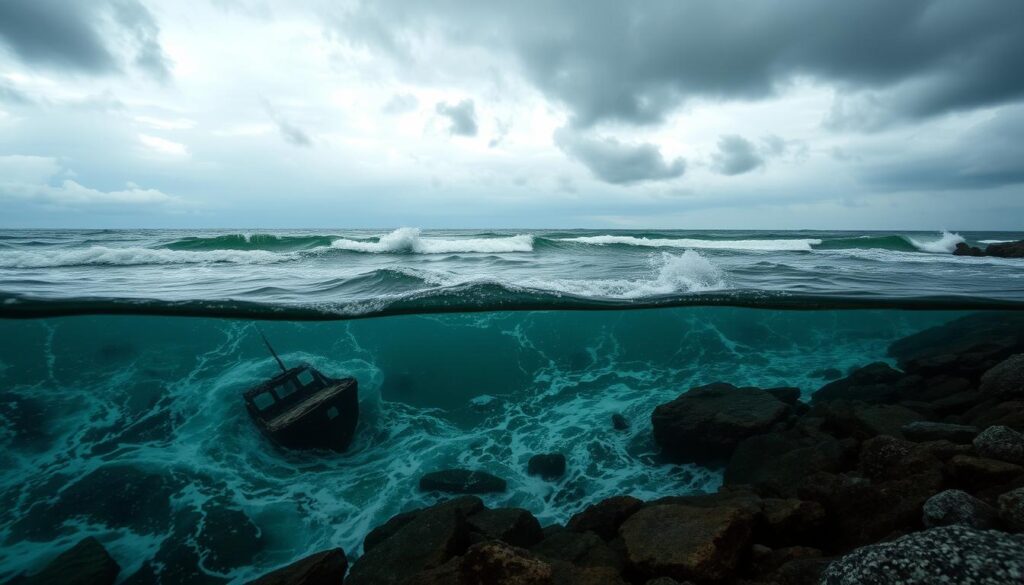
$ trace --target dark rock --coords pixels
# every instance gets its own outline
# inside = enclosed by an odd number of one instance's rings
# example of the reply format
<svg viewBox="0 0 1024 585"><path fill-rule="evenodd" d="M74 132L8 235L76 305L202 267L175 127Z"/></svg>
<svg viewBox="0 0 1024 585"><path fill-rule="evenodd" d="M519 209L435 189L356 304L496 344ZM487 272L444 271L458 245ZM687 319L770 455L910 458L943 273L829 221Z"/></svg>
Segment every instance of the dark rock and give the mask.
<svg viewBox="0 0 1024 585"><path fill-rule="evenodd" d="M629 585L619 574L617 569L610 567L582 567L563 562L552 563L554 585Z"/></svg>
<svg viewBox="0 0 1024 585"><path fill-rule="evenodd" d="M466 518L482 510L483 503L477 497L461 497L416 512L413 517L385 538L375 539L375 544L353 564L347 582L351 585L384 585L400 583L419 572L441 566L451 559L464 553L470 542L470 528Z"/></svg>
<svg viewBox="0 0 1024 585"><path fill-rule="evenodd" d="M1016 354L1005 359L985 372L982 377L979 389L982 394L993 397L1005 399L1024 397L1024 354Z"/></svg>
<svg viewBox="0 0 1024 585"><path fill-rule="evenodd" d="M933 527L953 525L963 525L971 528L986 529L994 527L997 517L995 511L987 504L965 492L951 489L938 493L927 500L923 507L923 522L926 527Z"/></svg>
<svg viewBox="0 0 1024 585"><path fill-rule="evenodd" d="M490 541L476 544L469 548L464 555L453 559L441 566L428 569L414 575L404 583L410 585L553 585L553 570L550 564L534 557L525 550L497 541Z"/></svg>
<svg viewBox="0 0 1024 585"><path fill-rule="evenodd" d="M369 551L377 545L393 535L401 528L415 519L422 509L416 509L395 515L384 523L372 529L364 538L363 547L364 553ZM469 503L469 507L478 509L483 507L482 501L474 497L468 497L464 499Z"/></svg>
<svg viewBox="0 0 1024 585"><path fill-rule="evenodd" d="M863 547L830 564L822 575L821 585L932 585L936 583L959 583L977 585L1002 585L1019 584L1024 571L1024 537L1005 534L997 531L983 531L961 526L947 526L927 530L902 537L890 542Z"/></svg>
<svg viewBox="0 0 1024 585"><path fill-rule="evenodd" d="M773 396L781 402L790 405L795 405L800 399L802 394L800 388L790 387L780 387L774 388L765 389L765 391Z"/></svg>
<svg viewBox="0 0 1024 585"><path fill-rule="evenodd" d="M724 383L715 383L692 389L671 402L657 406L651 417L655 439L667 455L689 461L706 462L728 457L739 442L751 436L763 433L785 416L788 410L787 406L765 391L755 388L740 388Z"/></svg>
<svg viewBox="0 0 1024 585"><path fill-rule="evenodd" d="M1024 258L1024 241L1018 241L1014 242L1006 242L989 244L985 251L985 255L1006 258Z"/></svg>
<svg viewBox="0 0 1024 585"><path fill-rule="evenodd" d="M824 526L825 518L825 511L821 503L805 501L793 498L783 499L766 497L763 501L763 511L754 533L754 540L774 548L791 546L803 542L816 542Z"/></svg>
<svg viewBox="0 0 1024 585"><path fill-rule="evenodd" d="M991 426L980 433L973 441L973 445L977 453L983 457L991 458L1016 464L1024 464L1024 433L1020 433L1005 426Z"/></svg>
<svg viewBox="0 0 1024 585"><path fill-rule="evenodd" d="M778 585L818 585L820 578L826 567L832 562L831 558L798 558L784 564L774 573L772 582Z"/></svg>
<svg viewBox="0 0 1024 585"><path fill-rule="evenodd" d="M612 425L615 430L623 431L628 430L629 424L626 418L622 414L616 413L612 415Z"/></svg>
<svg viewBox="0 0 1024 585"><path fill-rule="evenodd" d="M901 434L910 441L920 442L946 440L958 444L969 444L978 433L979 429L973 426L947 423L924 421L916 421L904 425L901 429Z"/></svg>
<svg viewBox="0 0 1024 585"><path fill-rule="evenodd" d="M273 571L255 580L250 581L248 585L336 585L342 583L348 564L347 557L341 547L320 552Z"/></svg>
<svg viewBox="0 0 1024 585"><path fill-rule="evenodd" d="M567 562L580 567L611 567L621 571L622 565L622 560L610 546L596 534L592 532L576 532L566 531L547 537L531 548L531 552L541 558L552 562L557 561Z"/></svg>
<svg viewBox="0 0 1024 585"><path fill-rule="evenodd" d="M753 516L743 508L726 506L706 508L672 504L648 506L633 515L619 528L624 545L627 564L637 575L646 578L665 576L679 580L692 579L699 581L726 579L734 575L741 558L749 547L753 523Z"/></svg>
<svg viewBox="0 0 1024 585"><path fill-rule="evenodd" d="M544 536L540 524L534 516L526 510L518 508L499 508L495 509L485 509L470 516L467 520L472 531L481 535L487 540L500 540L514 546L528 548L541 541Z"/></svg>
<svg viewBox="0 0 1024 585"><path fill-rule="evenodd" d="M858 468L864 476L874 481L880 481L904 479L912 476L931 475L933 480L942 476L942 463L932 452L928 445L917 444L890 436L879 436L863 442L859 456Z"/></svg>
<svg viewBox="0 0 1024 585"><path fill-rule="evenodd" d="M827 384L821 388L812 395L812 402L818 402L836 400L856 400L874 403L882 403L891 401L898 395L900 388L899 383L907 376L882 362L876 362L855 370L846 377Z"/></svg>
<svg viewBox="0 0 1024 585"><path fill-rule="evenodd" d="M890 345L888 354L897 359L901 369L909 373L950 375L975 380L984 372L1012 354L1024 351L1024 315L1013 312L982 312L972 314L903 338Z"/></svg>
<svg viewBox="0 0 1024 585"><path fill-rule="evenodd" d="M692 583L688 581L681 583L680 582L668 577L659 577L648 580L644 585L692 585Z"/></svg>
<svg viewBox="0 0 1024 585"><path fill-rule="evenodd" d="M950 475L958 480L961 485L972 487L980 487L1003 484L1015 478L1024 472L1024 467L999 460L963 455L956 455L947 462Z"/></svg>
<svg viewBox="0 0 1024 585"><path fill-rule="evenodd" d="M840 436L849 436L861 440L881 435L901 436L901 430L905 425L921 420L921 415L910 409L900 405L880 404L872 404L836 400L823 407L827 428Z"/></svg>
<svg viewBox="0 0 1024 585"><path fill-rule="evenodd" d="M552 453L550 454L538 454L531 457L528 463L528 471L529 475L541 476L543 478L548 480L555 479L564 475L566 468L566 459L564 455L559 453Z"/></svg>
<svg viewBox="0 0 1024 585"><path fill-rule="evenodd" d="M997 501L999 516L1008 529L1018 532L1024 532L1024 488L1017 488L999 496Z"/></svg>
<svg viewBox="0 0 1024 585"><path fill-rule="evenodd" d="M823 368L811 372L810 377L827 380L833 380L842 377L842 371L836 368Z"/></svg>
<svg viewBox="0 0 1024 585"><path fill-rule="evenodd" d="M1024 400L1005 401L991 400L977 404L962 416L963 421L983 429L992 426L1006 426L1024 432Z"/></svg>
<svg viewBox="0 0 1024 585"><path fill-rule="evenodd" d="M120 567L110 556L101 543L93 537L87 537L56 557L40 571L19 582L25 585L113 585L120 571Z"/></svg>
<svg viewBox="0 0 1024 585"><path fill-rule="evenodd" d="M963 242L961 242L956 244L955 250L953 251L953 255L958 256L964 256L981 257L987 255L979 247L971 246Z"/></svg>
<svg viewBox="0 0 1024 585"><path fill-rule="evenodd" d="M786 497L795 495L807 476L823 471L832 472L840 470L845 462L844 451L838 440L830 438L817 439L809 438L796 438L774 433L749 438L738 445L726 468L724 477L726 485L745 484L753 485L769 493Z"/></svg>
<svg viewBox="0 0 1024 585"><path fill-rule="evenodd" d="M641 508L643 504L642 500L629 496L615 496L588 507L572 516L566 526L568 530L576 532L592 531L605 540L610 540L616 536L622 523Z"/></svg>
<svg viewBox="0 0 1024 585"><path fill-rule="evenodd" d="M419 486L422 491L437 491L458 494L468 494L502 492L506 490L508 484L502 479L482 471L459 469L450 469L426 474L420 478Z"/></svg>

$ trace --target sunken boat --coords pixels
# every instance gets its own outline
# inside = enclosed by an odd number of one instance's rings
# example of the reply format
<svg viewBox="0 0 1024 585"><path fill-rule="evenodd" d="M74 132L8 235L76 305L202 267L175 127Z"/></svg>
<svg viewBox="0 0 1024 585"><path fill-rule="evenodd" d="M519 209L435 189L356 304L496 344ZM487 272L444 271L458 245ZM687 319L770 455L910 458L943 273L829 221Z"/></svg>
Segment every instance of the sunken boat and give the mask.
<svg viewBox="0 0 1024 585"><path fill-rule="evenodd" d="M281 447L292 449L325 449L341 452L347 450L354 436L359 417L358 384L354 378L330 378L307 363L288 369L264 337L264 341L281 369L281 373L244 393L247 409L254 422L269 439Z"/></svg>

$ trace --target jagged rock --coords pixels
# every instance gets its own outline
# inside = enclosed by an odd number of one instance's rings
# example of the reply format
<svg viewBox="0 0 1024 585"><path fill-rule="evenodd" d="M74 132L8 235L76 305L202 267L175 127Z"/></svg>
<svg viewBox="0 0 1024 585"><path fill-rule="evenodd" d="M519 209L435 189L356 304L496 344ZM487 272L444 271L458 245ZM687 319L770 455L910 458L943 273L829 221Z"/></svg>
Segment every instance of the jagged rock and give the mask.
<svg viewBox="0 0 1024 585"><path fill-rule="evenodd" d="M724 383L716 383L692 389L671 402L657 406L651 417L655 440L667 455L690 461L706 462L729 457L737 444L748 437L763 433L787 414L788 407L770 394L757 388L740 388Z"/></svg>
<svg viewBox="0 0 1024 585"><path fill-rule="evenodd" d="M965 455L957 455L950 459L947 465L951 476L957 479L961 484L969 486L980 486L997 485L1005 483L1024 473L1024 467L1014 464L999 460Z"/></svg>
<svg viewBox="0 0 1024 585"><path fill-rule="evenodd" d="M791 546L803 542L815 542L817 536L823 528L825 519L825 511L820 503L805 501L793 498L784 499L776 498L764 498L763 509L760 520L755 529L754 540L774 548Z"/></svg>
<svg viewBox="0 0 1024 585"><path fill-rule="evenodd" d="M786 404L793 405L799 401L802 394L800 388L790 387L780 387L774 388L765 389L765 391L773 396L778 400Z"/></svg>
<svg viewBox="0 0 1024 585"><path fill-rule="evenodd" d="M890 436L882 435L865 441L861 447L858 463L858 468L864 476L876 481L895 480L928 473L936 478L942 475L942 463L932 452L929 445L917 444Z"/></svg>
<svg viewBox="0 0 1024 585"><path fill-rule="evenodd" d="M588 507L572 516L566 526L568 530L576 532L592 531L605 540L610 540L616 536L622 523L641 508L643 504L642 500L629 496L615 496Z"/></svg>
<svg viewBox="0 0 1024 585"><path fill-rule="evenodd" d="M622 414L616 413L612 415L612 425L615 430L623 431L628 430L629 424L626 418Z"/></svg>
<svg viewBox="0 0 1024 585"><path fill-rule="evenodd" d="M980 257L985 256L985 252L978 247L969 245L963 242L957 243L953 252L953 255L958 256L965 256Z"/></svg>
<svg viewBox="0 0 1024 585"><path fill-rule="evenodd" d="M899 383L907 376L903 373L898 371L883 362L876 362L855 370L846 377L832 382L822 387L812 395L812 402L819 402L837 400L856 400L874 403L888 402L895 399L900 389Z"/></svg>
<svg viewBox="0 0 1024 585"><path fill-rule="evenodd" d="M1024 258L1024 241L1018 241L1014 242L1005 242L989 244L985 251L985 255L1006 258Z"/></svg>
<svg viewBox="0 0 1024 585"><path fill-rule="evenodd" d="M912 441L919 442L946 440L958 444L966 444L971 442L980 430L975 426L926 421L916 421L904 425L901 429L901 434L906 438Z"/></svg>
<svg viewBox="0 0 1024 585"><path fill-rule="evenodd" d="M668 504L648 506L634 514L621 526L620 533L624 545L627 565L637 574L646 578L665 576L679 580L692 579L700 581L724 579L733 576L741 557L749 547L753 522L753 516L743 508L726 506L706 508Z"/></svg>
<svg viewBox="0 0 1024 585"><path fill-rule="evenodd" d="M998 505L999 517L1009 529L1019 532L1024 532L1024 488L1017 488L999 496L997 501Z"/></svg>
<svg viewBox="0 0 1024 585"><path fill-rule="evenodd" d="M18 582L22 585L113 585L120 571L120 567L110 556L101 543L95 537L87 537L59 555L38 572Z"/></svg>
<svg viewBox="0 0 1024 585"><path fill-rule="evenodd" d="M961 490L950 489L939 493L928 499L923 506L923 522L926 527L933 527L953 525L960 525L980 529L990 529L996 524L996 513L989 505Z"/></svg>
<svg viewBox="0 0 1024 585"><path fill-rule="evenodd" d="M505 480L483 471L459 469L450 469L426 474L420 478L419 486L422 491L437 491L458 494L468 494L502 492L508 488Z"/></svg>
<svg viewBox="0 0 1024 585"><path fill-rule="evenodd" d="M548 480L555 479L564 475L566 468L566 459L564 455L559 453L552 453L550 454L538 454L531 457L528 462L528 474L539 476Z"/></svg>
<svg viewBox="0 0 1024 585"><path fill-rule="evenodd" d="M396 533L397 531L410 522L422 511L422 508L397 514L385 522L385 523L374 528L364 537L363 547L364 553L368 552L378 544ZM483 507L483 502L474 496L470 496L465 498L461 498L469 504L469 508L478 509Z"/></svg>
<svg viewBox="0 0 1024 585"><path fill-rule="evenodd" d="M983 531L961 526L946 526L907 535L890 542L863 547L830 564L822 575L821 585L932 585L936 583L956 583L978 585L1019 585L1024 574L1024 536L1016 536L994 531Z"/></svg>
<svg viewBox="0 0 1024 585"><path fill-rule="evenodd" d="M320 552L273 571L255 580L249 582L248 585L333 585L340 584L344 577L348 564L345 552L340 548Z"/></svg>
<svg viewBox="0 0 1024 585"><path fill-rule="evenodd" d="M477 533L487 540L500 540L514 546L528 548L540 541L543 537L542 529L536 518L526 510L518 508L498 508L494 509L485 509L470 516L467 520L472 531Z"/></svg>
<svg viewBox="0 0 1024 585"><path fill-rule="evenodd" d="M974 439L973 444L976 451L981 456L1017 464L1024 464L1024 434L1004 426L991 426L984 430Z"/></svg>
<svg viewBox="0 0 1024 585"><path fill-rule="evenodd" d="M408 585L553 585L553 570L550 564L534 557L525 550L497 541L489 541L473 545L461 556L452 559L443 565L419 572L403 583Z"/></svg>
<svg viewBox="0 0 1024 585"><path fill-rule="evenodd" d="M889 355L897 359L900 367L905 372L926 375L939 374L977 380L981 374L1012 354L1024 351L1024 316L1018 312L982 312L972 314L900 339L889 346Z"/></svg>
<svg viewBox="0 0 1024 585"><path fill-rule="evenodd" d="M1024 354L1016 354L1007 358L985 372L981 379L979 390L984 394L993 397L1008 399L1018 397L1024 397Z"/></svg>
<svg viewBox="0 0 1024 585"><path fill-rule="evenodd" d="M900 405L878 404L870 404L840 400L834 400L827 405L818 407L825 415L826 427L840 436L850 436L860 440L880 435L901 436L901 430L905 425L921 420L921 415L910 409Z"/></svg>
<svg viewBox="0 0 1024 585"><path fill-rule="evenodd" d="M622 560L610 546L596 534L592 532L577 532L565 531L547 537L531 548L531 552L537 556L550 562L561 561L580 567L610 567L620 571L622 567Z"/></svg>
<svg viewBox="0 0 1024 585"><path fill-rule="evenodd" d="M400 583L418 572L438 567L455 557L464 553L470 542L470 528L466 518L482 510L483 503L477 497L463 497L447 501L407 516L403 524L386 535L375 537L373 546L353 564L347 580L348 585L387 585Z"/></svg>
<svg viewBox="0 0 1024 585"><path fill-rule="evenodd" d="M818 471L832 472L841 469L844 459L844 450L838 441L832 438L812 439L799 439L775 433L769 433L748 438L738 445L726 468L724 477L726 485L745 484L753 485L770 493L786 497L795 495L806 477Z"/></svg>

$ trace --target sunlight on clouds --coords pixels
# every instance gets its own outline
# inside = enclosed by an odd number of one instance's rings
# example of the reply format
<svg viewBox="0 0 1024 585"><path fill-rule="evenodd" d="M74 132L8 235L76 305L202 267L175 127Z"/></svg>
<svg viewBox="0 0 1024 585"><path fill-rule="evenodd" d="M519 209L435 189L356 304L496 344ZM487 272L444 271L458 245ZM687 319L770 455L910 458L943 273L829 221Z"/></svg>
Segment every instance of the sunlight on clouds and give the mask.
<svg viewBox="0 0 1024 585"><path fill-rule="evenodd" d="M138 137L140 142L146 147L158 153L178 157L187 157L189 154L187 147L183 144L162 138L144 134L139 134Z"/></svg>

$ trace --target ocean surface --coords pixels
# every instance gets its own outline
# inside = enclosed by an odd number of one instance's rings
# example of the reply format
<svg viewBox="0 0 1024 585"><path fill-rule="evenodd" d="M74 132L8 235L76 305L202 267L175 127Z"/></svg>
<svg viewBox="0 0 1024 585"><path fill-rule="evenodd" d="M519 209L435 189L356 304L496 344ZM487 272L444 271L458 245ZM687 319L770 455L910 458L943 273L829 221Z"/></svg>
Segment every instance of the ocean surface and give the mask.
<svg viewBox="0 0 1024 585"><path fill-rule="evenodd" d="M375 231L0 231L0 581L36 568L86 535L98 537L122 566L121 583L238 583L312 552L337 545L357 557L364 534L396 513L435 501L416 487L425 472L456 466L483 469L509 480L508 492L484 497L488 504L526 507L544 523L561 522L590 503L626 492L644 498L716 489L722 470L665 461L651 439L649 416L653 408L694 386L715 381L764 387L797 386L808 397L837 373L888 358L888 345L900 338L979 310L1024 310L1024 260L952 257L954 245L1024 239L1024 233L560 231L430 231L405 228ZM274 447L252 426L240 394L278 371L258 336L262 329L288 365L308 362L329 375L357 377L362 411L355 442L346 454L290 452ZM555 483L526 475L528 457L543 452L565 453L569 472ZM627 432L613 430L610 417L619 412L631 422Z"/></svg>

